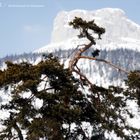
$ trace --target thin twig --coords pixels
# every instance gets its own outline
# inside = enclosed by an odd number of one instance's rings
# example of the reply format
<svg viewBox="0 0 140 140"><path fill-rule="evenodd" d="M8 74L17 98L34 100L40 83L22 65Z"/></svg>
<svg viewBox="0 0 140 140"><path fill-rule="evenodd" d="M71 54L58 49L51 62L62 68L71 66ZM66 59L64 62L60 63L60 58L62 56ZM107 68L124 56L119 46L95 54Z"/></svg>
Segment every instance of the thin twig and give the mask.
<svg viewBox="0 0 140 140"><path fill-rule="evenodd" d="M85 46L87 44L80 44L82 45L77 45L77 47L68 55L68 59L80 46Z"/></svg>

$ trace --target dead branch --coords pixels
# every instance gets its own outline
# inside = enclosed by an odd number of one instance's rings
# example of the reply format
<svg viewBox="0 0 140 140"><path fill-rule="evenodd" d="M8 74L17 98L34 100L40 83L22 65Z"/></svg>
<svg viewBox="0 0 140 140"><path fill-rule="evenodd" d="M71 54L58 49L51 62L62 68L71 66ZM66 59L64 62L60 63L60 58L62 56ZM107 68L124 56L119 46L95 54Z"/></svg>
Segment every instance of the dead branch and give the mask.
<svg viewBox="0 0 140 140"><path fill-rule="evenodd" d="M77 46L70 54L69 56L68 54L68 58L81 46L85 46L87 44L80 44L82 45L77 45Z"/></svg>
<svg viewBox="0 0 140 140"><path fill-rule="evenodd" d="M120 71L121 71L127 74L130 72L126 70L125 70L122 68L114 64L109 61L102 59L96 59L96 61L102 62L106 63L115 68L119 70Z"/></svg>
<svg viewBox="0 0 140 140"><path fill-rule="evenodd" d="M81 58L92 60L96 60L97 61L106 63L111 66L115 68L115 69L119 69L118 70L123 72L127 74L130 73L126 70L125 70L122 68L114 64L109 61L103 59L99 59L94 57L84 56L79 56L79 60Z"/></svg>

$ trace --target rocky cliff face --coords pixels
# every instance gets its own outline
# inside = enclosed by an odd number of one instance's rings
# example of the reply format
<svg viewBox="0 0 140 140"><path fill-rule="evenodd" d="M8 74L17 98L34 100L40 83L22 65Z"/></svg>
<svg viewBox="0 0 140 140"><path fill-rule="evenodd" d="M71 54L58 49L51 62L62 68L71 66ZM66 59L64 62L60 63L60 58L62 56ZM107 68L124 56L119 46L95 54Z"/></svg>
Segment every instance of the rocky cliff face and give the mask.
<svg viewBox="0 0 140 140"><path fill-rule="evenodd" d="M126 17L125 12L120 9L104 8L106 9L102 9L94 11L76 10L67 12L65 11L59 12L54 21L54 24L52 34L51 43L35 51L37 52L52 51L59 49L66 50L66 49L70 49L74 47L78 44L79 44L83 43L75 36L78 34L78 31L73 29L73 28L68 25L69 22L74 19L75 16L80 17L81 17L86 20L95 20L95 23L100 26L104 27L106 29L106 33L103 35L102 40L98 41L97 45L93 47L97 47L101 49L105 49L109 50L121 48L131 49L135 50L140 51L140 25L137 24L132 21Z"/></svg>
<svg viewBox="0 0 140 140"><path fill-rule="evenodd" d="M106 29L106 33L103 36L101 41L97 41L97 45L92 47L90 50L85 53L85 55L91 56L91 52L96 48L101 50L99 57L100 58L110 61L114 64L119 66L127 70L140 70L140 26L128 19L123 11L119 9L105 8L107 9L101 9L96 11L92 11L76 10L68 12L64 11L58 14L54 21L54 27L52 32L52 36L51 43L34 51L34 52L38 54L26 54L19 56L13 56L1 59L0 60L0 64L1 68L4 68L4 61L11 60L18 63L18 62L27 61L35 64L39 62L42 58L40 53L47 53L52 52L56 56L58 56L61 60L63 62L67 65L67 63L70 58L73 51L79 44L83 44L87 40L81 40L76 37L78 33L77 31L71 28L68 24L75 16L80 17L86 20L92 20L94 19L96 23ZM121 73L107 65L101 62L98 62L86 60L81 60L78 64L81 69L89 78L92 82L98 85L107 86L113 83L115 85L119 85L123 86L123 79L127 76L123 73ZM139 128L140 117L137 115L136 108L132 103L128 103L133 107L132 109L137 116L137 117L128 121L135 127ZM0 103L5 103L10 100L9 94L5 94L3 90L0 90ZM5 118L9 114L1 110L0 113L2 114L0 118ZM111 137L114 140L121 140L113 135L107 134L107 137ZM0 126L1 128L1 123Z"/></svg>
<svg viewBox="0 0 140 140"><path fill-rule="evenodd" d="M104 8L106 9L102 9L95 11L76 10L68 12L63 11L58 14L54 21L54 28L52 34L52 43L55 42L59 42L64 41L73 37L75 37L75 36L77 32L70 27L69 28L68 22L72 20L75 16L80 17L81 17L86 20L95 20L95 24L96 23L106 29L106 33L103 38L103 42L104 41L107 43L111 41L114 42L123 41L125 37L126 38L130 38L138 40L140 39L140 26L128 19L123 11L120 9Z"/></svg>

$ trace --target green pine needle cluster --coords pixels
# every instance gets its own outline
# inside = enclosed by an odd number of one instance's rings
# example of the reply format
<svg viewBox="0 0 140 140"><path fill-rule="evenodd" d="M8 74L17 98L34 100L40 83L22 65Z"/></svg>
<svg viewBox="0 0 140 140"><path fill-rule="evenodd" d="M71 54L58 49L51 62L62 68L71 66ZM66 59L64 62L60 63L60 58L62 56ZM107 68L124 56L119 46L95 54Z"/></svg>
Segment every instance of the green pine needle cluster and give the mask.
<svg viewBox="0 0 140 140"><path fill-rule="evenodd" d="M31 64L27 62L18 63L6 62L7 68L3 70L0 70L0 88L8 92L11 96L11 100L6 104L1 104L1 110L9 111L9 116L6 118L0 121L4 127L0 133L0 140L10 140L14 139L25 140L38 140L42 138L50 140L89 140L95 139L99 140L103 139L104 132L113 132L119 137L125 140L139 139L140 131L128 125L124 115L128 115L131 119L134 115L129 111L126 106L126 101L131 99L137 101L138 105L140 105L140 76L139 72L131 72L128 76L127 84L129 88L125 89L118 87L111 86L107 89L94 85L90 88L88 92L81 88L81 81L77 78L73 76L72 72L68 68L64 68L64 65L60 63L59 59L50 54L51 55L44 55L42 61L35 65ZM76 29L82 30L80 37L89 37L91 41L95 42L94 38L91 39L91 34L87 34L89 29L99 33L99 39L101 34L105 32L105 29L97 26L92 20L88 22L76 17L70 24ZM90 124L91 128L91 136L88 128L83 127L84 123ZM39 108L35 104L36 99L43 103ZM131 132L129 136L125 134L124 130Z"/></svg>

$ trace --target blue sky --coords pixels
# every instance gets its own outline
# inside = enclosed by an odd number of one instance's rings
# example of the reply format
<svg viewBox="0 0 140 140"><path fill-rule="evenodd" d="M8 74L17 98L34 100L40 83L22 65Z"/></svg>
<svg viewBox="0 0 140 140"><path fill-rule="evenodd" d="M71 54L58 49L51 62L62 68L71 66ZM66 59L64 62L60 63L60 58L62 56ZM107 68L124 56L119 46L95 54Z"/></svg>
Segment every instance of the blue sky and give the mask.
<svg viewBox="0 0 140 140"><path fill-rule="evenodd" d="M26 52L30 52L45 45L50 42L51 33L53 25L53 21L58 12L62 11L63 10L70 11L68 10L78 9L93 10L110 7L111 8L120 8L125 11L127 17L139 24L140 24L140 15L139 17L140 9L140 0L0 0L0 58L11 54L20 54Z"/></svg>

